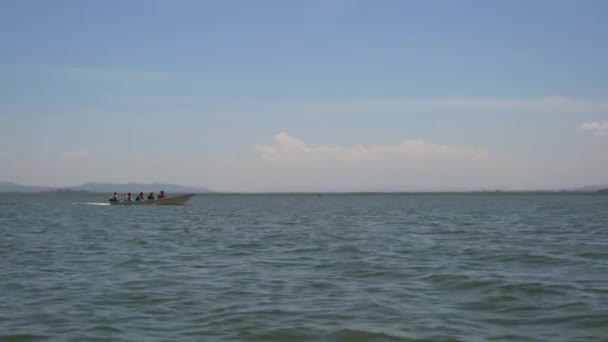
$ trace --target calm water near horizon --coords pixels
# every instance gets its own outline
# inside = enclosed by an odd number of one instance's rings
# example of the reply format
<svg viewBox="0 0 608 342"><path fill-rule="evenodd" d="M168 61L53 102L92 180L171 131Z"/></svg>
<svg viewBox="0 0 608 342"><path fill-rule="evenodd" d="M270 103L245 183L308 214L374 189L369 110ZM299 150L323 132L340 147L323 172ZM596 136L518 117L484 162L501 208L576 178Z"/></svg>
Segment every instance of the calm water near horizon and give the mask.
<svg viewBox="0 0 608 342"><path fill-rule="evenodd" d="M608 196L585 194L367 194L338 195L198 195L184 207L104 206L107 195L59 194L0 195L0 341L91 340L134 341L487 341L606 341L608 337Z"/></svg>

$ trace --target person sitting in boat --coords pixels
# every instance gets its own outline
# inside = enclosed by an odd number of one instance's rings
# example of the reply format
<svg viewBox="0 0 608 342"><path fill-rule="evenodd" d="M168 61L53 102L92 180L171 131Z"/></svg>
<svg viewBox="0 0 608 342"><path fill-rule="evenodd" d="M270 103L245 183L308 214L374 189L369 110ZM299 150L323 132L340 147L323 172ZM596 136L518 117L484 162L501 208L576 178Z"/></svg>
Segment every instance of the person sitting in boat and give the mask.
<svg viewBox="0 0 608 342"><path fill-rule="evenodd" d="M151 191L147 198L149 200L154 200L155 198L153 191L152 193Z"/></svg>
<svg viewBox="0 0 608 342"><path fill-rule="evenodd" d="M166 197L164 191L161 190L158 196L158 199L161 199Z"/></svg>
<svg viewBox="0 0 608 342"><path fill-rule="evenodd" d="M136 197L136 201L142 201L146 198L144 198L144 194L143 192L139 192L141 193Z"/></svg>
<svg viewBox="0 0 608 342"><path fill-rule="evenodd" d="M118 202L118 196L116 192L114 192L112 196L109 200L111 202Z"/></svg>
<svg viewBox="0 0 608 342"><path fill-rule="evenodd" d="M127 193L127 195L125 199L125 202L131 202L132 198L131 200L131 193L129 193L131 192Z"/></svg>

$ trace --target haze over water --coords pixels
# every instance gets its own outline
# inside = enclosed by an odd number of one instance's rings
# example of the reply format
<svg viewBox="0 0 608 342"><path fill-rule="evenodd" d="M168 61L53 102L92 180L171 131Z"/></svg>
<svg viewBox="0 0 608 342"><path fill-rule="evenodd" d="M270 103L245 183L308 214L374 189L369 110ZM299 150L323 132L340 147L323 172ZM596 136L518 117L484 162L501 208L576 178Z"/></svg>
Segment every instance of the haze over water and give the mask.
<svg viewBox="0 0 608 342"><path fill-rule="evenodd" d="M608 197L599 195L543 194L430 194L292 195L198 195L184 207L119 207L90 204L105 202L105 195L2 195L0 202L0 339L13 341L50 340L92 340L203 341L214 340L289 341L301 340L352 341L600 341L608 337Z"/></svg>

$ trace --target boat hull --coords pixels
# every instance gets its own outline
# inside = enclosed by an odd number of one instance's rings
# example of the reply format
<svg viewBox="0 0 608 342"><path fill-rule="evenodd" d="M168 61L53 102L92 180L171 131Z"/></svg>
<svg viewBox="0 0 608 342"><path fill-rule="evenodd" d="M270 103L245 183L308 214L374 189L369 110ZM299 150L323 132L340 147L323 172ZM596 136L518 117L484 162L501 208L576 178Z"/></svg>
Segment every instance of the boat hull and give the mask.
<svg viewBox="0 0 608 342"><path fill-rule="evenodd" d="M121 201L117 202L113 201L108 202L112 205L183 205L196 194L187 194L185 195L177 196L151 200L135 201L127 202Z"/></svg>

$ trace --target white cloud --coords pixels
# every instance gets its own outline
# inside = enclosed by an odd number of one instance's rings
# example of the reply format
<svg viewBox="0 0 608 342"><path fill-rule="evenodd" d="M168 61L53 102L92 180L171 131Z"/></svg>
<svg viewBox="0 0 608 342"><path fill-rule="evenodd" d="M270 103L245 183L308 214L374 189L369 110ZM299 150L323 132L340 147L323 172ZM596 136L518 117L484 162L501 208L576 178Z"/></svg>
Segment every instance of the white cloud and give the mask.
<svg viewBox="0 0 608 342"><path fill-rule="evenodd" d="M294 163L326 160L346 162L368 162L390 160L409 160L443 158L474 159L481 159L486 158L488 154L484 149L450 145L435 144L422 139L405 140L397 144L391 145L355 145L351 146L329 145L323 145L311 146L283 132L275 135L273 145L253 145L252 147L265 161Z"/></svg>
<svg viewBox="0 0 608 342"><path fill-rule="evenodd" d="M89 156L89 151L86 149L76 149L78 150L65 151L64 153L64 157L69 158L84 158Z"/></svg>
<svg viewBox="0 0 608 342"><path fill-rule="evenodd" d="M600 121L586 122L582 123L579 127L580 130L590 132L598 136L604 136L608 135L608 120L603 120L605 121Z"/></svg>
<svg viewBox="0 0 608 342"><path fill-rule="evenodd" d="M488 190L565 189L587 184L605 184L608 161L604 155L595 155L558 151L554 153L540 154L533 150L505 151L488 152L482 148L467 146L440 144L420 139L408 140L397 144L334 146L308 144L285 133L275 135L272 144L252 146L259 163L250 162L245 166L230 168L245 170L253 176L245 186L256 186L263 191L435 191L458 190Z"/></svg>

